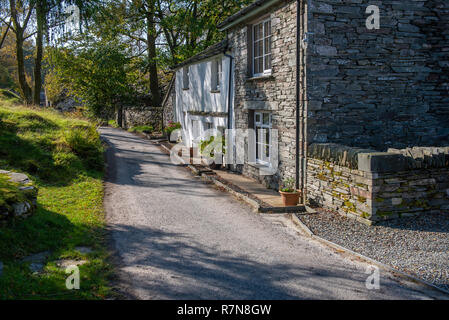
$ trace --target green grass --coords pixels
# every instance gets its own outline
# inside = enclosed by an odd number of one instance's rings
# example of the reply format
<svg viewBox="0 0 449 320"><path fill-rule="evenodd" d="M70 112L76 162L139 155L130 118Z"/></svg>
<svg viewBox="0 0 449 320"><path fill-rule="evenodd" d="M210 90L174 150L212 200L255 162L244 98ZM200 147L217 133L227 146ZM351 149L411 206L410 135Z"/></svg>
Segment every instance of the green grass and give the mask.
<svg viewBox="0 0 449 320"><path fill-rule="evenodd" d="M143 126L138 126L130 128L128 131L134 133L144 133L151 134L154 130L153 126L145 125Z"/></svg>
<svg viewBox="0 0 449 320"><path fill-rule="evenodd" d="M11 204L23 201L25 200L22 193L19 192L18 185L15 183L11 182L8 176L3 174L0 174L0 208L3 207L10 209Z"/></svg>
<svg viewBox="0 0 449 320"><path fill-rule="evenodd" d="M0 101L0 169L22 172L28 174L39 189L38 208L35 215L25 220L15 220L0 229L0 259L4 264L3 275L0 279L0 299L102 299L109 295L108 278L111 274L111 268L107 261L106 239L103 205L103 149L95 129L88 121L74 118L68 118L51 111L30 109ZM68 291L65 286L67 275L54 264L57 259L87 259L87 264L80 266L81 290ZM25 256L49 250L52 254L42 274L32 274L27 264L20 262ZM0 193L6 194L5 190L11 190L13 186L0 177ZM84 256L73 249L78 246L90 247L95 251Z"/></svg>

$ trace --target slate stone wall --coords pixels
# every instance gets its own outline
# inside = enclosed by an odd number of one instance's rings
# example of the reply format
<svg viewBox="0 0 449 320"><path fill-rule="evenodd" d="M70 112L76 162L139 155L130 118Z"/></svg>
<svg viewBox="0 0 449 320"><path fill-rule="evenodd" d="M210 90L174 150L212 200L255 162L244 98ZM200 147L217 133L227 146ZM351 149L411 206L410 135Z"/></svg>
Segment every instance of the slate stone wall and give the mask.
<svg viewBox="0 0 449 320"><path fill-rule="evenodd" d="M308 12L309 43L307 50L308 142L331 142L351 146L385 151L389 148L403 148L411 146L444 146L449 144L449 0L385 0L381 1L365 0L312 0ZM370 5L377 5L380 9L380 30L367 30L365 9Z"/></svg>
<svg viewBox="0 0 449 320"><path fill-rule="evenodd" d="M339 151L345 148L330 144L326 146L321 144L322 153L314 153L315 158L310 158L308 162L308 182L307 187L309 201L313 204L329 208L341 214L368 224L383 220L411 216L426 212L439 213L449 213L449 148L427 148L415 149L411 155L410 150L396 150L392 153L368 153L353 151L348 153L357 154L358 160L358 168L352 168L338 164L341 157L328 158L329 154L339 155Z"/></svg>
<svg viewBox="0 0 449 320"><path fill-rule="evenodd" d="M162 116L163 109L159 107L128 107L123 109L123 126L126 130L132 127L146 125L150 125L157 131L161 130Z"/></svg>

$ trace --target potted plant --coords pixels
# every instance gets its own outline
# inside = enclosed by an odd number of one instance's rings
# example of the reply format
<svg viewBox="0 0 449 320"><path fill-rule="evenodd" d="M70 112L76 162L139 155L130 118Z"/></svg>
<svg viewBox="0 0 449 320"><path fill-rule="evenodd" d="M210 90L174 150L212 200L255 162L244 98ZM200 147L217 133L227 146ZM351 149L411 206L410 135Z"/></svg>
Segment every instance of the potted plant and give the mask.
<svg viewBox="0 0 449 320"><path fill-rule="evenodd" d="M295 179L291 178L284 180L280 193L285 207L291 207L296 206L298 205L301 194L295 187Z"/></svg>

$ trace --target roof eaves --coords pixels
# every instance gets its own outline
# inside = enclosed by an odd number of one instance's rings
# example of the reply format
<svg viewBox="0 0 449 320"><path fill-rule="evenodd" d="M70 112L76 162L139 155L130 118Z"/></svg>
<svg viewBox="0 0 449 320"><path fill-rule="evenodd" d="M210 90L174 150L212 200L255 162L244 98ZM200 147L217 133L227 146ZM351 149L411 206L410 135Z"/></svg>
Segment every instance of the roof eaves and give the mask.
<svg viewBox="0 0 449 320"><path fill-rule="evenodd" d="M218 25L218 29L221 31L224 31L232 27L253 17L259 13L259 12L267 9L273 5L283 0L258 0L254 2L228 18Z"/></svg>
<svg viewBox="0 0 449 320"><path fill-rule="evenodd" d="M207 48L203 51L170 68L170 69L174 71L179 69L183 67L206 59L220 54L223 53L229 48L227 40L224 40L211 46Z"/></svg>

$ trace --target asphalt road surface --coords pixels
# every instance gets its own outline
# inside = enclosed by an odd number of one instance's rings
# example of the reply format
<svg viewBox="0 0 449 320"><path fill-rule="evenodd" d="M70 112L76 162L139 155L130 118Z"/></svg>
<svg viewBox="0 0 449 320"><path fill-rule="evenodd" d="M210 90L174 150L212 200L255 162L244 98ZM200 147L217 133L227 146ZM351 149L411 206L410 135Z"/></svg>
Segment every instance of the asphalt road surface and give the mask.
<svg viewBox="0 0 449 320"><path fill-rule="evenodd" d="M368 264L352 260L297 233L281 222L253 213L249 207L227 194L197 179L185 168L172 164L169 157L157 146L130 133L112 128L100 128L101 135L110 146L107 153L108 165L105 200L106 213L117 264L117 289L131 299L289 299L429 299L428 295L422 291L402 284L390 274L380 271L380 289L368 290L366 286Z"/></svg>

